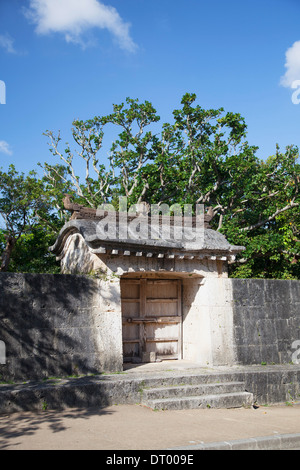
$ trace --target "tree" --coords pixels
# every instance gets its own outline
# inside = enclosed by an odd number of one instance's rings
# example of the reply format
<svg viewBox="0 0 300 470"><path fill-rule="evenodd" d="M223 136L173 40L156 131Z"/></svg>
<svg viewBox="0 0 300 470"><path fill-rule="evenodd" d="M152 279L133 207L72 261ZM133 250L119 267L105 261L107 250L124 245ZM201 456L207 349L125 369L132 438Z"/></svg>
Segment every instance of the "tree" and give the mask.
<svg viewBox="0 0 300 470"><path fill-rule="evenodd" d="M259 277L294 278L299 278L300 273L298 265L299 253L299 221L298 209L300 202L299 194L300 168L298 161L299 153L297 147L287 147L283 154L277 146L275 155L271 157L265 162L261 161L259 170L252 183L252 191L247 199L241 201L241 206L236 216L236 228L232 227L231 237L238 239L246 245L246 251L232 271L232 275L240 277Z"/></svg>
<svg viewBox="0 0 300 470"><path fill-rule="evenodd" d="M143 170L143 178L151 178L148 192L145 197L159 204L165 201L196 204L205 204L213 207L214 218L218 220L218 229L222 228L222 221L225 214L231 211L246 190L245 181L249 182L258 169L258 161L255 155L257 148L249 146L247 142L243 140L246 134L246 126L243 118L238 114L229 113L225 114L223 108L216 110L204 110L198 105L194 107L193 104L196 99L196 95L185 94L182 100L182 108L173 112L174 118L174 124L164 124L160 142L156 144L156 157L153 164L147 165Z"/></svg>
<svg viewBox="0 0 300 470"><path fill-rule="evenodd" d="M1 260L0 271L8 271L13 254L18 247L16 259L22 257L22 247L27 244L27 265L26 270L31 271L31 264L36 263L37 255L47 257L47 252L42 253L38 245L42 243L46 250L45 244L58 229L58 217L53 213L51 197L49 192L45 191L45 186L43 180L37 177L36 173L32 170L27 176L23 173L19 174L13 165L10 165L8 172L0 171L0 214L3 224L0 238ZM33 242L31 251L28 250L30 240ZM19 269L15 264L15 271ZM37 243L38 238L41 241Z"/></svg>
<svg viewBox="0 0 300 470"><path fill-rule="evenodd" d="M120 131L117 139L112 143L110 156L114 175L118 173L115 183L118 195L123 195L127 197L129 203L137 204L143 201L147 192L150 187L148 182L147 175L143 173L144 166L156 158L158 139L153 132L145 129L150 125L161 120L150 102L146 101L140 104L138 100L127 98L126 102L129 106L127 109L124 104L113 106L114 112L103 119L105 123L111 123L117 126Z"/></svg>
<svg viewBox="0 0 300 470"><path fill-rule="evenodd" d="M51 187L51 177L61 187L66 187L80 203L95 207L106 202L117 204L116 200L119 195L127 196L129 204L144 202L151 204L203 204L211 209L213 217L211 222L213 229L223 232L231 243L245 246L246 250L230 268L230 276L245 277L275 277L298 278L299 236L299 153L296 147L290 146L282 153L277 146L275 155L264 161L257 156L258 148L247 142L247 127L244 119L239 113L225 112L223 108L206 110L196 103L196 95L187 93L182 98L180 108L173 111L173 123L164 123L157 132L157 124L160 119L151 103L130 99L120 105L113 105L113 113L86 121L73 121L73 136L77 148L72 152L68 143L63 153L57 148L61 139L47 130L46 134L50 139L50 147L54 156L59 157L61 165L43 165ZM102 154L102 163L99 156L103 149L103 138L108 125L117 129L117 137L112 143L108 162ZM82 179L76 174L74 156L80 157L85 169L85 175Z"/></svg>
<svg viewBox="0 0 300 470"><path fill-rule="evenodd" d="M130 199L136 196L136 190L139 186L140 193L136 202L141 201L148 187L147 180L140 177L143 166L149 161L155 157L155 150L156 136L150 131L146 132L147 126L160 120L150 102L141 103L137 100L126 98L126 104L113 105L113 113L85 121L73 120L72 134L75 146L73 151L67 142L64 152L59 149L61 138L59 132L56 137L52 131L46 131L45 134L49 139L50 150L54 157L58 157L62 165L55 165L47 163L43 165L45 176L50 185L53 178L66 186L78 202L96 209L101 204L113 201L116 195L125 195ZM110 125L118 131L117 138L112 142L108 162L106 156L102 156L102 163L100 153L103 149L104 128ZM83 168L79 169L80 177L75 169L83 164Z"/></svg>
<svg viewBox="0 0 300 470"><path fill-rule="evenodd" d="M212 208L213 219L211 223L213 228L224 233L231 243L245 246L246 250L229 269L232 276L254 277L279 277L298 278L300 273L297 264L299 249L298 235L299 231L298 207L300 203L299 192L300 167L298 161L299 155L298 148L290 146L283 154L277 146L276 153L265 162L257 157L257 147L249 145L246 139L246 123L240 115L229 112L225 113L223 109L215 110L205 110L194 104L197 95L186 94L181 101L182 108L174 111L174 124L164 124L162 135L155 160L143 168L143 177L148 180L149 190L145 195L146 199L159 204L164 201L171 203L201 203Z"/></svg>
<svg viewBox="0 0 300 470"><path fill-rule="evenodd" d="M77 145L73 153L68 142L63 153L58 148L61 140L60 133L56 136L50 131L46 131L44 135L48 136L50 141L49 144L51 153L60 159L63 164L57 165L51 165L47 163L43 165L45 176L49 184L55 188L57 184L65 186L80 198L83 203L92 207L97 207L100 203L105 202L110 198L110 186L112 179L112 169L106 170L105 165L99 164L98 153L102 146L103 134L103 122L97 118L92 119L94 120L82 121L77 120L73 121L72 135L74 140ZM74 159L75 155L79 156L85 167L85 172L84 183L80 183L80 177L76 175L74 167Z"/></svg>

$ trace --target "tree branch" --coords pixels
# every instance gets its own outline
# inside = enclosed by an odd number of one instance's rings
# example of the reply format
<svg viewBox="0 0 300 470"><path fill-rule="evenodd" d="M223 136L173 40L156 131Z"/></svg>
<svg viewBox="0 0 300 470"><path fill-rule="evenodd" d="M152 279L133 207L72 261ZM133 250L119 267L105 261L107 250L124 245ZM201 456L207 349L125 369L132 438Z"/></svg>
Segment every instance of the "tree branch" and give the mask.
<svg viewBox="0 0 300 470"><path fill-rule="evenodd" d="M240 229L240 232L251 231L256 229L275 219L278 215L291 209L297 207L299 207L300 203L296 203L292 202L291 203L284 207L284 208L276 210L272 215L265 219L255 224Z"/></svg>

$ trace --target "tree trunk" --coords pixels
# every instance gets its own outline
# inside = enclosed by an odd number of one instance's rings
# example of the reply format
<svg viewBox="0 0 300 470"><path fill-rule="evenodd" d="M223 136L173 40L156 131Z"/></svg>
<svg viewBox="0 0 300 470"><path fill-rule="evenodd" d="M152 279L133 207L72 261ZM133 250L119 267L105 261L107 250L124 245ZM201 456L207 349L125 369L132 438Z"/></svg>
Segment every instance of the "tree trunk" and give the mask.
<svg viewBox="0 0 300 470"><path fill-rule="evenodd" d="M6 246L4 250L0 259L1 260L0 271L1 272L6 272L8 269L12 252L14 247L16 243L16 239L12 236L5 236L6 240Z"/></svg>

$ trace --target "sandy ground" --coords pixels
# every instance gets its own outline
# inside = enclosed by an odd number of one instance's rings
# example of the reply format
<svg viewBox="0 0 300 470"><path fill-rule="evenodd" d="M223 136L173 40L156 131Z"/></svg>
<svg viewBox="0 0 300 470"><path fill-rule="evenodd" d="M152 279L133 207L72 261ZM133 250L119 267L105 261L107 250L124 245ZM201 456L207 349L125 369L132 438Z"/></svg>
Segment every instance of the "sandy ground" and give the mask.
<svg viewBox="0 0 300 470"><path fill-rule="evenodd" d="M158 450L210 442L283 434L300 433L300 406L278 406L260 407L256 409L209 409L162 411L154 411L140 405L117 405L99 409L29 412L25 412L0 416L0 450L140 450Z"/></svg>

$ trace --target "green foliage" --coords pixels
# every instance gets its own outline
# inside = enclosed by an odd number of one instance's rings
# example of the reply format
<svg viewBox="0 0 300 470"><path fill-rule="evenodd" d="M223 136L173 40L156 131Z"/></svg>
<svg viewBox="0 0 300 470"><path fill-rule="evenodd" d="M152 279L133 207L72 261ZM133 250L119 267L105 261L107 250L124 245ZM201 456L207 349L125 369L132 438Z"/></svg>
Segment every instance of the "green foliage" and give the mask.
<svg viewBox="0 0 300 470"><path fill-rule="evenodd" d="M53 240L62 222L54 211L52 190L47 189L47 184L37 176L36 172L32 171L27 175L19 174L12 164L7 172L0 171L0 214L3 227L0 232L0 246L1 262L0 271L48 272L52 272L56 270L54 258L50 256L48 249L50 240Z"/></svg>
<svg viewBox="0 0 300 470"><path fill-rule="evenodd" d="M54 233L50 233L41 226L38 225L33 227L31 233L23 234L17 242L11 258L8 270L10 272L46 273L60 273L60 266L53 255L49 251L49 247L54 243L55 239Z"/></svg>
<svg viewBox="0 0 300 470"><path fill-rule="evenodd" d="M202 204L211 208L213 216L211 223L212 228L223 233L232 244L246 246L245 250L229 268L231 277L243 277L300 279L299 258L299 192L300 172L298 148L291 146L282 151L276 146L276 152L265 161L258 157L258 148L249 144L247 140L247 127L244 119L239 113L225 112L223 108L206 110L196 103L197 95L186 93L182 98L179 108L173 111L173 122L158 124L160 119L151 103L127 98L124 104L113 105L113 113L84 121L75 119L72 130L74 149L67 143L60 151L61 137L48 130L45 134L49 139L51 155L60 161L43 164L44 177L39 179L33 171L27 176L18 173L12 165L7 173L0 172L0 212L6 225L0 233L0 252L3 258L10 251L10 270L54 272L59 269L47 249L52 244L59 229L70 218L62 203L65 194L70 194L75 202L95 208L104 203L111 203L118 209L118 196L127 195L129 205L143 201L149 204ZM108 159L103 147L104 135L112 129L118 135L112 142ZM9 238L13 241L13 248L8 244Z"/></svg>

